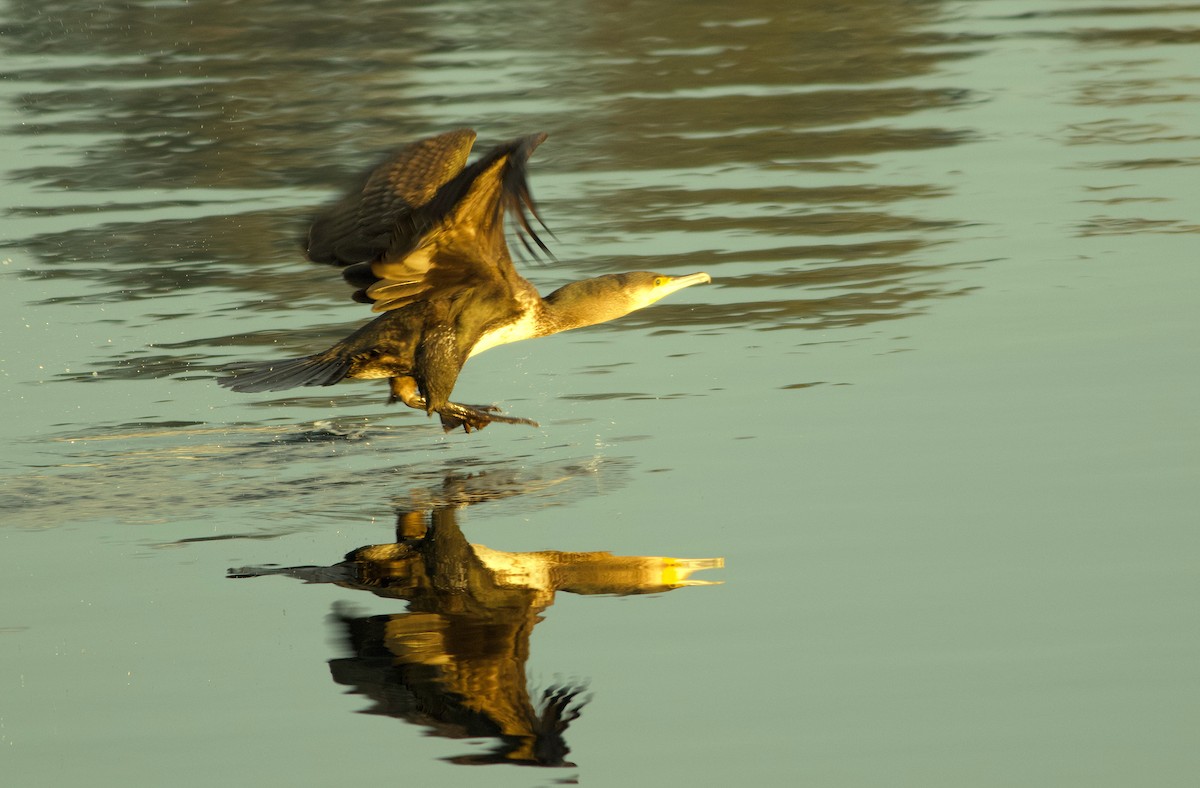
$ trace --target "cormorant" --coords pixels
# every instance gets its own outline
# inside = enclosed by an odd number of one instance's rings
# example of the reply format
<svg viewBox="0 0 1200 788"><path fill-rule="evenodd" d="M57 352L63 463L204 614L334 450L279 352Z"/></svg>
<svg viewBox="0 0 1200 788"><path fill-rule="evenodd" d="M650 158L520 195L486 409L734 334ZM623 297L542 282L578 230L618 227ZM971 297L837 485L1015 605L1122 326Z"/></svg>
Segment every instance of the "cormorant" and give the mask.
<svg viewBox="0 0 1200 788"><path fill-rule="evenodd" d="M504 236L505 213L517 223L520 241L531 254L549 251L530 224L529 214L542 223L527 183L526 162L546 134L532 134L498 146L469 166L464 165L477 134L462 128L410 144L364 174L357 187L315 217L308 232L307 255L312 261L343 266L343 278L358 289L353 297L383 314L329 349L311 356L271 363L244 362L231 365L218 383L240 392L281 390L301 386L328 386L344 379L389 378L391 401L439 415L444 431L481 429L492 421L536 425L532 420L504 415L494 406L462 405L448 399L466 359L498 345L608 321L649 305L686 286L712 281L706 272L674 277L649 271L609 274L567 284L544 298L514 268Z"/></svg>

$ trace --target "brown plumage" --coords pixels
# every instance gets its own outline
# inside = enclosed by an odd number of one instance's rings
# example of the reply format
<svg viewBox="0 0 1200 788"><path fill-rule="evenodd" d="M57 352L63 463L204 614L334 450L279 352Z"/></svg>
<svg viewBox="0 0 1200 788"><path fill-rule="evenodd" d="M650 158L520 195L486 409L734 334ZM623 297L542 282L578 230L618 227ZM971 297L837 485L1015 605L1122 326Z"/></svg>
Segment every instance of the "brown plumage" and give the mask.
<svg viewBox="0 0 1200 788"><path fill-rule="evenodd" d="M354 189L315 217L308 233L308 256L314 261L342 266L345 279L357 288L353 297L383 314L325 352L277 363L246 362L233 365L218 382L235 390L250 392L333 384L343 379L389 378L391 399L440 416L444 429L480 429L492 421L537 425L529 420L500 414L494 406L469 406L448 400L463 364L472 355L502 344L611 320L645 306L683 287L712 280L704 273L676 278L644 271L607 275L566 285L543 299L532 285L516 272L505 240L504 216L514 218L522 244L532 253L549 251L530 223L530 215L541 222L528 187L525 163L546 134L529 135L498 146L469 166L464 166L476 133L463 128L408 145L362 176Z"/></svg>

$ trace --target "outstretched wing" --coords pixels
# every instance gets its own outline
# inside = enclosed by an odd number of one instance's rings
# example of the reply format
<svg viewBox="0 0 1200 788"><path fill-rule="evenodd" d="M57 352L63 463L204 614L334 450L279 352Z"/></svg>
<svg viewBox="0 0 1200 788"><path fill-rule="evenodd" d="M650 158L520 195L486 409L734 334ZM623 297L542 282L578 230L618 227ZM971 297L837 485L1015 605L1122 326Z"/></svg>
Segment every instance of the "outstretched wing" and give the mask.
<svg viewBox="0 0 1200 788"><path fill-rule="evenodd" d="M526 163L534 150L547 136L539 133L501 144L440 187L430 201L398 220L386 252L370 264L370 280L356 279L367 299L373 302L373 311L388 311L417 301L446 296L468 287L497 286L509 294L523 282L514 270L504 234L504 214L514 217L523 245L533 253L549 251L530 224L530 215L541 222L528 187Z"/></svg>
<svg viewBox="0 0 1200 788"><path fill-rule="evenodd" d="M344 266L370 263L380 259L397 240L397 228L412 227L410 219L413 212L430 202L439 189L462 171L476 136L471 129L459 129L407 145L361 176L357 185L340 200L327 208L315 217L309 230L307 242L308 257L313 261ZM347 271L347 278L353 280L358 273Z"/></svg>

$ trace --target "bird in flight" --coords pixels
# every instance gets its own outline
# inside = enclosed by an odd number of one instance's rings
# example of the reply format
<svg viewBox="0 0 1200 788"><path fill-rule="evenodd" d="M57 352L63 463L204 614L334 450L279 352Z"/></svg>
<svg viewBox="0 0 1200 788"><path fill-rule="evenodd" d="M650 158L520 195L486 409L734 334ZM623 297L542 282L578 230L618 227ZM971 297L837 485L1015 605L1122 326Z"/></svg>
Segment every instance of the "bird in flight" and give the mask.
<svg viewBox="0 0 1200 788"><path fill-rule="evenodd" d="M529 157L547 135L538 133L499 145L467 167L466 161L477 134L463 128L406 145L363 175L355 188L315 217L307 234L308 259L342 267L345 280L357 289L353 298L382 314L330 348L314 355L274 362L241 362L229 366L217 383L240 392L278 391L301 386L330 386L344 379L389 379L390 399L430 414L437 412L446 433L460 427L469 433L493 422L538 425L532 420L505 415L494 405L467 405L449 401L461 368L470 357L499 345L608 321L649 305L682 288L712 281L706 272L679 276L640 271L605 275L570 283L544 297L516 271L505 238L505 216L515 223L520 243L533 254L549 251L529 221L532 215L545 229L529 190L526 167Z"/></svg>

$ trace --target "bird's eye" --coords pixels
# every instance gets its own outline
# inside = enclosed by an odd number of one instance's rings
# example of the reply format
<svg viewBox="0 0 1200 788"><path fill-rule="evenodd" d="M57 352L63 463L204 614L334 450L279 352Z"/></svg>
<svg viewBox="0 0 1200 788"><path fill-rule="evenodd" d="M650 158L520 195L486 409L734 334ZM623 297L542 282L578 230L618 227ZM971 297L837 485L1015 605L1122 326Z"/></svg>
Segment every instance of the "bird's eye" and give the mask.
<svg viewBox="0 0 1200 788"><path fill-rule="evenodd" d="M667 281L665 277L656 277L653 284L657 287L664 285Z"/></svg>

